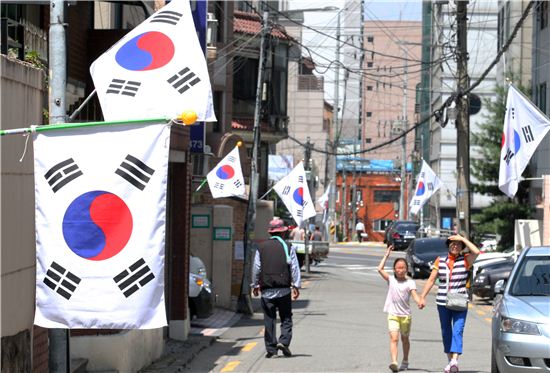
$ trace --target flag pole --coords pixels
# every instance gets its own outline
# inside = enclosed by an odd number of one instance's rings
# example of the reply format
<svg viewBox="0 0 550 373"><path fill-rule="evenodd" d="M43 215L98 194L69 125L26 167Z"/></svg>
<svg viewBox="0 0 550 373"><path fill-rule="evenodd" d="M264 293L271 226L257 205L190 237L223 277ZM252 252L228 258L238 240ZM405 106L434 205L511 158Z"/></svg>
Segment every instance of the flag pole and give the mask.
<svg viewBox="0 0 550 373"><path fill-rule="evenodd" d="M261 200L270 193L273 189L273 187L271 187L266 193L259 198L259 200Z"/></svg>
<svg viewBox="0 0 550 373"><path fill-rule="evenodd" d="M207 180L207 178L205 178L198 187L195 191L196 192L197 192L206 184Z"/></svg>
<svg viewBox="0 0 550 373"><path fill-rule="evenodd" d="M54 130L68 129L84 127L89 127L106 125L129 124L143 124L164 122L168 123L172 119L164 117L164 118L143 119L137 120L125 120L106 122L102 121L98 122L66 123L53 124L47 125L34 125L26 128L8 129L4 130L0 130L0 136L26 133L39 132Z"/></svg>

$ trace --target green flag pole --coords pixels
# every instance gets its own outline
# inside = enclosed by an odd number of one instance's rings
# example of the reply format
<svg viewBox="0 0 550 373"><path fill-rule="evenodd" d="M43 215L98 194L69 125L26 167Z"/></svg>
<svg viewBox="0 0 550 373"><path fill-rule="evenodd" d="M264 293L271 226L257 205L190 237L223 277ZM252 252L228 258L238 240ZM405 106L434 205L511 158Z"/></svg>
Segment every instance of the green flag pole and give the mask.
<svg viewBox="0 0 550 373"><path fill-rule="evenodd" d="M106 122L94 122L72 123L63 123L47 125L33 126L26 128L0 130L0 136L36 132L40 132L54 130L70 129L75 128L99 126L107 125L128 124L150 124L162 122L167 123L172 119L164 117L162 118L145 119L135 120L126 120Z"/></svg>

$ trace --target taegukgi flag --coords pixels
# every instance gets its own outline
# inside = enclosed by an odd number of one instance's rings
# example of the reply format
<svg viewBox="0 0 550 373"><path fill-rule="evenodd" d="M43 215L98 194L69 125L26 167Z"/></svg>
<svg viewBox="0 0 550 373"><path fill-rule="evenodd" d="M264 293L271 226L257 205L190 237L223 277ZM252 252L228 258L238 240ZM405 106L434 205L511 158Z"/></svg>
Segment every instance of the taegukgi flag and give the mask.
<svg viewBox="0 0 550 373"><path fill-rule="evenodd" d="M544 137L550 129L550 120L518 90L514 86L510 85L508 92L504 122L500 160L499 177L499 189L508 196L512 197L516 194L521 176L536 149Z"/></svg>
<svg viewBox="0 0 550 373"><path fill-rule="evenodd" d="M428 164L423 160L421 170L418 179L416 187L415 193L410 203L410 213L416 215L422 207L428 200L442 185L441 181L434 172Z"/></svg>
<svg viewBox="0 0 550 373"><path fill-rule="evenodd" d="M173 0L131 31L92 63L90 70L102 109L104 117L107 121L165 117L174 118L189 109L196 111L199 121L216 121L213 109L211 87L205 58L197 37L188 0Z"/></svg>
<svg viewBox="0 0 550 373"><path fill-rule="evenodd" d="M307 186L305 171L301 161L291 172L277 183L273 188L277 193L299 227L304 220L317 215L309 192L308 184Z"/></svg>
<svg viewBox="0 0 550 373"><path fill-rule="evenodd" d="M234 196L245 196L245 184L241 166L238 146L237 146L221 160L215 168L208 173L207 178L210 190L212 194L213 198L218 198Z"/></svg>
<svg viewBox="0 0 550 373"><path fill-rule="evenodd" d="M35 324L48 328L148 329L166 326L164 294L164 268L167 170L170 133L169 125L164 124L116 125L58 130L36 133L34 139L36 247L37 251Z"/></svg>

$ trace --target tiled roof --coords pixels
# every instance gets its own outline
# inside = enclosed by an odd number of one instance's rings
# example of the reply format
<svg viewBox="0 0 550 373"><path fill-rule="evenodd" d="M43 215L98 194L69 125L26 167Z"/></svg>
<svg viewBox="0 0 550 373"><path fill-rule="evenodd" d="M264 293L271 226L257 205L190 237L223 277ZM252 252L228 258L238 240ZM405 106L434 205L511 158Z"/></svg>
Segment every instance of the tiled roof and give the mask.
<svg viewBox="0 0 550 373"><path fill-rule="evenodd" d="M236 33L242 33L252 35L258 34L261 30L261 19L259 15L255 13L244 12L240 11L234 11L234 18L233 31ZM285 33L282 26L277 25L277 27L272 27L271 35L280 39L287 40L293 39Z"/></svg>

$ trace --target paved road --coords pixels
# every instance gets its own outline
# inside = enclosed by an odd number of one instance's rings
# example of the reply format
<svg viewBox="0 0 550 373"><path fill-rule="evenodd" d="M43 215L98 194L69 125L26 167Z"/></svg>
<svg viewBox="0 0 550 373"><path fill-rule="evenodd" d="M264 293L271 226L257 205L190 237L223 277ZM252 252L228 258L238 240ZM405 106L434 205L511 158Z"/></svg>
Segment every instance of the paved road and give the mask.
<svg viewBox="0 0 550 373"><path fill-rule="evenodd" d="M260 309L250 318L242 318L236 325L229 329L209 348L201 352L185 369L190 372L322 372L389 372L389 346L386 325L386 317L382 310L387 288L375 269L383 253L383 247L346 246L332 247L329 259L317 267L312 267L311 274L304 274L304 287L300 299L294 303L294 336L291 346L294 356L290 358L279 357L270 359L264 359L262 315ZM446 362L442 349L437 314L433 294L426 310L413 309L413 329L411 335L410 371L425 372L442 372ZM490 372L490 306L473 304L469 312L465 334L465 350L460 362L461 372ZM421 289L425 281L417 279L417 286ZM394 258L404 253L393 253Z"/></svg>

